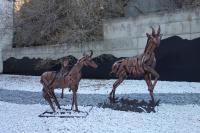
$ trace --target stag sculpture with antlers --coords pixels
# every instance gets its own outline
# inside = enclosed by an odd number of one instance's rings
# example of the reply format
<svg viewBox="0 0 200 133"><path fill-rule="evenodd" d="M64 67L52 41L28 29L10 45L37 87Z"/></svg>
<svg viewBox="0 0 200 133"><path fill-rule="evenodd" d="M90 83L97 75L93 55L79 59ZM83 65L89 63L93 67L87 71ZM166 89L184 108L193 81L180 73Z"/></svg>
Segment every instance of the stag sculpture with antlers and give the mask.
<svg viewBox="0 0 200 133"><path fill-rule="evenodd" d="M160 25L156 33L153 27L152 28L152 34L146 34L147 36L147 43L143 54L136 56L119 60L120 61L117 61L113 64L111 73L113 73L118 77L117 81L113 84L113 87L109 97L111 102L115 102L115 93L116 89L123 81L125 79L129 76L139 77L144 76L145 81L146 81L151 98L153 103L154 103L154 100L153 91L159 77L159 75L154 69L156 62L155 54L154 52L155 48L159 46L161 38L160 29ZM154 78L154 82L151 81L152 75Z"/></svg>
<svg viewBox="0 0 200 133"><path fill-rule="evenodd" d="M40 80L43 86L43 96L45 100L49 103L51 107L54 112L56 111L54 105L53 107L53 103L54 101L59 110L60 109L60 105L55 95L54 91L57 87L58 86L62 88L69 88L69 90L72 90L72 104L71 109L75 111L78 111L77 98L77 93L79 82L81 79L81 70L83 67L84 66L89 66L95 68L97 68L97 64L92 60L93 51L90 51L90 55L84 53L82 58L80 58L67 75L64 75L64 77L58 81L55 74L54 73L44 72L41 76L41 80ZM74 107L75 105L75 109Z"/></svg>

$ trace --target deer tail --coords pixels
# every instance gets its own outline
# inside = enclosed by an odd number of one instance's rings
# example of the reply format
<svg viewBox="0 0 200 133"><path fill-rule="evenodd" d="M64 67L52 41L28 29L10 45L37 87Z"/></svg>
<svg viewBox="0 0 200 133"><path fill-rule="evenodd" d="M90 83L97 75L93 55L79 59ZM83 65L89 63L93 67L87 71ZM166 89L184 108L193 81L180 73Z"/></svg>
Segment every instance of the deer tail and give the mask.
<svg viewBox="0 0 200 133"><path fill-rule="evenodd" d="M46 88L50 87L56 79L57 74L58 73L54 74L51 73L50 75L46 74L48 75L42 75L40 81L41 84ZM51 80L47 80L50 78L47 78L48 76L52 77L52 80L50 77Z"/></svg>

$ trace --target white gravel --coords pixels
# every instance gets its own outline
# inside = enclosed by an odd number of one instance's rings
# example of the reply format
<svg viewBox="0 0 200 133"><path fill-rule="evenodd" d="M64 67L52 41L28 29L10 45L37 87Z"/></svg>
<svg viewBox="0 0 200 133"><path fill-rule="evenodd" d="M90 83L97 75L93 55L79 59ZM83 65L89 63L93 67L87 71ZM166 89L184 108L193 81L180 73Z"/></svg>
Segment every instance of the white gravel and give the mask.
<svg viewBox="0 0 200 133"><path fill-rule="evenodd" d="M116 111L109 109L105 109L94 107L90 113L87 118L41 118L37 115L45 111L44 107L48 108L48 106L41 105L37 104L33 105L21 105L8 103L4 102L0 102L0 119L1 117L0 126L0 132L3 133L120 133L182 133L199 133L200 129L200 106L192 105L177 106L164 104L156 108L157 113L140 113L130 112Z"/></svg>
<svg viewBox="0 0 200 133"><path fill-rule="evenodd" d="M142 113L119 111L94 107L86 118L41 118L37 116L45 111L45 110L51 108L47 105L33 104L21 104L9 103L4 101L0 101L0 133L200 133L200 106L193 104L182 105L168 104L162 104L155 109L157 113ZM39 76L29 76L7 75L0 75L0 89L11 90L27 91L36 92L41 92L41 85L39 82L40 79ZM176 93L180 94L191 93L200 93L200 83L186 82L175 82L159 81L155 89L155 93ZM78 92L82 94L108 94L110 91L115 80L81 80ZM146 85L144 81L134 80L127 80L121 84L117 90L117 94L142 93L148 93ZM84 109L86 107L79 106L80 109ZM64 91L67 93L69 91Z"/></svg>

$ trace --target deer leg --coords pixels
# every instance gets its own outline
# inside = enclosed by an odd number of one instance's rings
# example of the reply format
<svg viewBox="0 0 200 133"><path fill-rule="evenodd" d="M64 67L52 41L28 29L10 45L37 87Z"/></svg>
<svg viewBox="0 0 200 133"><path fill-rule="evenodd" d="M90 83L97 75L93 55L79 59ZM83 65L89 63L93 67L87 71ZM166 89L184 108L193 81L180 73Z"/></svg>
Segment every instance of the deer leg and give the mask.
<svg viewBox="0 0 200 133"><path fill-rule="evenodd" d="M152 68L150 66L144 65L144 69L150 74L146 75L149 77L147 77L149 81L147 82L149 82L149 86L150 88L149 89L150 95L152 99L153 103L154 102L153 91L159 77L159 74ZM151 79L151 75L154 76L155 80L154 78L154 82L152 85Z"/></svg>
<svg viewBox="0 0 200 133"><path fill-rule="evenodd" d="M72 101L71 110L73 110L74 102L74 90L72 93Z"/></svg>
<svg viewBox="0 0 200 133"><path fill-rule="evenodd" d="M78 112L78 111L77 98L77 93L76 92L74 93L75 99L74 97L75 103L75 111Z"/></svg>
<svg viewBox="0 0 200 133"><path fill-rule="evenodd" d="M73 110L74 109L74 111L78 111L77 100L77 92L76 94L77 90L78 87L73 87L72 90L73 94L72 101L72 105L71 110ZM74 105L75 106L75 110L74 107Z"/></svg>
<svg viewBox="0 0 200 133"><path fill-rule="evenodd" d="M151 89L152 91L152 86L151 77L149 73L147 74L146 75L145 73L144 78L148 87L149 92Z"/></svg>
<svg viewBox="0 0 200 133"><path fill-rule="evenodd" d="M155 77L154 82L150 91L150 93L153 103L154 103L153 91L156 84L158 80L159 76L159 74L153 69L152 68L152 73L151 74Z"/></svg>
<svg viewBox="0 0 200 133"><path fill-rule="evenodd" d="M51 99L51 98L48 92L47 93L43 87L43 95L44 99L48 102L54 113L55 112L56 112L52 102Z"/></svg>
<svg viewBox="0 0 200 133"><path fill-rule="evenodd" d="M64 88L62 88L62 92L61 97L63 100L64 96Z"/></svg>
<svg viewBox="0 0 200 133"><path fill-rule="evenodd" d="M152 88L150 89L154 89L155 86L159 77L159 75L153 68L149 66L144 64L144 68L150 75L151 76L152 75L155 79L154 78L154 83L152 84ZM150 80L151 80L151 79L150 78Z"/></svg>
<svg viewBox="0 0 200 133"><path fill-rule="evenodd" d="M154 70L152 74L155 78L154 81L153 86L153 90L159 78L160 77L158 73Z"/></svg>
<svg viewBox="0 0 200 133"><path fill-rule="evenodd" d="M151 74L146 74L145 73L144 78L148 87L149 92L153 103L154 103L154 99L152 85L151 78Z"/></svg>
<svg viewBox="0 0 200 133"><path fill-rule="evenodd" d="M54 92L53 90L52 94L55 102L59 110L60 108L61 110L60 105L58 101Z"/></svg>
<svg viewBox="0 0 200 133"><path fill-rule="evenodd" d="M126 77L126 73L124 72L123 71L121 75L120 73L119 79L117 79L117 81L113 84L113 88L111 92L110 93L110 98L109 96L110 100L110 101L115 102L115 92L117 87L123 82Z"/></svg>
<svg viewBox="0 0 200 133"><path fill-rule="evenodd" d="M151 75L154 76L155 80L154 78L154 83L152 84L152 88L153 90L159 78L159 74L153 69L152 68Z"/></svg>

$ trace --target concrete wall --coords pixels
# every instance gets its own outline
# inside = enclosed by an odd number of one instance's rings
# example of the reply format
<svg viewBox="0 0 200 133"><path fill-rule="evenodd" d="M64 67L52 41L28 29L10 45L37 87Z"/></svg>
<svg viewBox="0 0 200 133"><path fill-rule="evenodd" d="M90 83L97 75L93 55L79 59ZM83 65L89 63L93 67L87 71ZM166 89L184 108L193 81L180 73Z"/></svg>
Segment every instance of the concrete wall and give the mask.
<svg viewBox="0 0 200 133"><path fill-rule="evenodd" d="M138 46L138 53L142 52L145 46L146 42L146 32L151 32L150 26L157 28L159 24L161 27L161 33L163 34L163 38L166 38L172 36L179 36L185 39L193 39L199 37L200 37L200 7L197 8L185 10L178 10L173 12L167 13L163 13L143 15L136 17L137 18L120 19L108 21L104 23L104 39L107 40L121 39L121 38L131 42L136 42L133 44ZM128 47L127 50L129 49Z"/></svg>
<svg viewBox="0 0 200 133"><path fill-rule="evenodd" d="M0 0L0 73L2 72L3 68L3 64L2 53L3 49L7 48L11 48L12 46L13 30L13 4L12 0Z"/></svg>
<svg viewBox="0 0 200 133"><path fill-rule="evenodd" d="M51 46L45 46L31 47L19 48L15 48L9 49L11 48L5 49L3 51L3 60L5 60L9 58L10 57L14 57L18 59L20 59L24 57L35 58L40 58L45 59L49 58L53 59L57 59L61 57L69 55L73 55L74 57L79 58L81 57L83 52L86 51L93 50L94 52L94 57L103 54L110 54L114 55L118 57L125 57L133 55L136 55L138 51L136 50L138 49L136 44L135 42L130 42L130 40L127 41L126 39L113 39L115 40L110 39L112 40L107 40L98 42L94 42L79 44L67 44Z"/></svg>
<svg viewBox="0 0 200 133"><path fill-rule="evenodd" d="M200 6L200 1L198 0L128 0L127 7L126 5L124 9L125 13L125 17L135 17L139 15L151 13L156 12L165 12L174 11L176 9L190 8Z"/></svg>
<svg viewBox="0 0 200 133"><path fill-rule="evenodd" d="M146 43L146 32L151 32L150 26L158 27L159 24L161 27L161 32L164 38L176 35L186 39L191 39L195 38L200 37L200 8L194 8L196 9L184 10L179 10L169 13L161 13L144 15L133 18L125 19L125 18L113 20L108 21L104 22L104 41L97 42L93 42L81 44L69 44L53 46L49 46L21 48L11 48L13 49L7 48L2 51L4 61L10 57L14 57L20 59L24 57L37 58L44 58L42 59L49 58L56 59L64 56L71 55L75 56L77 59L81 56L83 52L92 49L94 52L94 57L103 54L111 54L117 57L129 57L138 54L142 53Z"/></svg>
<svg viewBox="0 0 200 133"><path fill-rule="evenodd" d="M181 8L176 6L178 6L176 2L173 0L129 0L126 7L125 8L125 16L128 17L135 17L143 14L147 14L153 12L167 11L171 11L178 8Z"/></svg>

